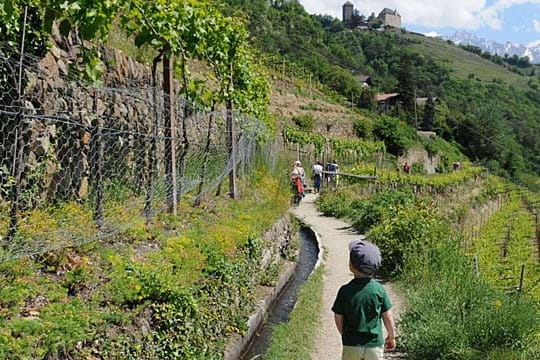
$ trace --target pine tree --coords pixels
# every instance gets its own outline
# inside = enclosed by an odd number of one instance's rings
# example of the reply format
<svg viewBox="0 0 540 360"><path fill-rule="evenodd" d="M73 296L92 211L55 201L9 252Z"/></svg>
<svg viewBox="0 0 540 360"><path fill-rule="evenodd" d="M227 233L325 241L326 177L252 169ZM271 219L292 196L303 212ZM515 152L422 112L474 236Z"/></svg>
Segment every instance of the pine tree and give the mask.
<svg viewBox="0 0 540 360"><path fill-rule="evenodd" d="M400 101L402 108L406 115L408 123L414 126L415 124L415 119L416 83L413 63L409 56L405 56L402 57L397 75L398 85L398 91L400 95Z"/></svg>

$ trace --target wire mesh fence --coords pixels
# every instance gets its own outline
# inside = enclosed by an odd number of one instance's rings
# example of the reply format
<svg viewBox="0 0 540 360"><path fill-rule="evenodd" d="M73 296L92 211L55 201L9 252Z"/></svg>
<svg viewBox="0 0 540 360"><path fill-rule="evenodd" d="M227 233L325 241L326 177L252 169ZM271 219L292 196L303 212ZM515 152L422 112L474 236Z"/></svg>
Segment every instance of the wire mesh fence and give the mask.
<svg viewBox="0 0 540 360"><path fill-rule="evenodd" d="M167 99L160 88L152 86L150 81L143 82L127 79L124 87L93 86L69 75L58 60L54 68L44 60L32 58L0 44L0 237L0 262L117 236L129 236L130 231L146 225L167 209L173 194L175 199L190 193L195 204L200 203L205 195L219 190L233 168L250 169L257 144L257 137L263 129L262 122L238 113L204 108L180 98ZM233 121L237 130L232 133L227 124L228 119ZM172 103L173 116L166 110L169 99ZM231 152L228 139L233 139L235 151Z"/></svg>

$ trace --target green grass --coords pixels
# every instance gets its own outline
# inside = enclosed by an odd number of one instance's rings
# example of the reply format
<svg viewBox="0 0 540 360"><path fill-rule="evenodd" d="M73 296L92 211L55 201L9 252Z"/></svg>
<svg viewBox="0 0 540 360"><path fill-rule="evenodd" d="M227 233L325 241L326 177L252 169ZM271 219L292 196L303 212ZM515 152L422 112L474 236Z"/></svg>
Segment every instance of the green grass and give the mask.
<svg viewBox="0 0 540 360"><path fill-rule="evenodd" d="M438 38L424 37L414 34L406 33L400 35L408 39L419 42L411 45L412 48L423 54L432 56L437 59L449 64L455 76L462 79L467 79L470 74L474 74L476 78L482 81L491 82L495 79L501 80L516 87L524 89L528 89L527 78L518 74L512 72L501 66L496 64L473 53L469 52Z"/></svg>
<svg viewBox="0 0 540 360"><path fill-rule="evenodd" d="M298 300L288 322L276 326L273 331L268 352L264 355L264 359L273 360L284 359L309 360L314 344L316 331L319 327L320 323L319 315L321 311L322 300L323 270L320 266L302 287L299 293Z"/></svg>

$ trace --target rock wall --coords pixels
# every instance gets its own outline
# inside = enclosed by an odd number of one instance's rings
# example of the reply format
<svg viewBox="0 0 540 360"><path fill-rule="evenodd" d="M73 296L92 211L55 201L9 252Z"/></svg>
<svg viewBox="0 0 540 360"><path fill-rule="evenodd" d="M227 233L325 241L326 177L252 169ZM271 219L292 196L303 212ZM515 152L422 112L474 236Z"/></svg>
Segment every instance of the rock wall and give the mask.
<svg viewBox="0 0 540 360"><path fill-rule="evenodd" d="M2 165L12 168L19 143L23 143L24 151L19 166L23 168L22 191L27 193L32 190L33 204L26 204L32 206L44 201L61 201L67 199L83 199L88 196L93 172L96 168L98 139L104 147L105 159L102 176L107 179L120 174L138 188L148 177L152 135L164 137L162 122L163 112L163 95L154 96L151 69L124 55L121 51L104 47L100 48L101 59L105 67L101 86L96 86L80 79L81 73L85 68L80 56L86 46L74 33L65 38L56 33L52 37L52 46L49 52L35 64L24 69L23 103L16 106L23 109L19 115L3 120L0 152ZM157 84L161 85L162 77L157 73ZM98 138L98 127L102 131ZM158 151L164 152L163 145Z"/></svg>
<svg viewBox="0 0 540 360"><path fill-rule="evenodd" d="M440 155L430 156L425 149L410 149L405 156L398 158L398 166L400 170L407 161L412 167L412 164L419 163L423 165L423 167L427 174L434 174L436 171L436 169L440 162Z"/></svg>
<svg viewBox="0 0 540 360"><path fill-rule="evenodd" d="M225 360L235 360L240 358L255 335L260 326L266 319L276 299L282 292L294 274L296 267L296 263L292 262L284 262L278 279L276 284L272 290L267 292L263 299L259 299L255 312L250 315L247 322L248 330L242 335L235 335L227 344L223 358ZM261 271L266 271L271 264L283 262L283 259L292 251L291 246L291 242L296 235L294 227L291 220L291 215L287 214L273 225L263 236L265 246L261 263Z"/></svg>
<svg viewBox="0 0 540 360"><path fill-rule="evenodd" d="M264 270L274 263L278 263L282 258L287 256L291 250L291 243L294 237L293 234L293 229L290 216L287 215L282 218L273 225L263 236L265 246L261 262L261 269Z"/></svg>

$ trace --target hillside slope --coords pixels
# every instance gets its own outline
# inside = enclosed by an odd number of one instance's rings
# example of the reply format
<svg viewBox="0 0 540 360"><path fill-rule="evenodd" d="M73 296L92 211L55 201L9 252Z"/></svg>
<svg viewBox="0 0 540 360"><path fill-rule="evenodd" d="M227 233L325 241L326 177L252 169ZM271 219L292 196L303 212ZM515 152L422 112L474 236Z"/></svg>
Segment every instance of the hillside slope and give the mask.
<svg viewBox="0 0 540 360"><path fill-rule="evenodd" d="M350 137L355 136L353 128L353 119L360 117L356 109L343 102L339 102L329 97L322 91L318 89L321 85L309 84L302 80L288 77L281 79L276 77L271 82L269 111L276 117L281 124L292 123L292 119L298 116L311 116L314 121L314 131L323 134L334 137Z"/></svg>
<svg viewBox="0 0 540 360"><path fill-rule="evenodd" d="M452 68L454 76L460 79L467 79L473 74L476 79L483 81L490 82L497 79L525 90L529 89L527 84L528 78L510 71L503 66L494 63L476 54L472 53L438 38L426 37L411 33L405 32L400 34L403 38L410 40L412 43L411 47L422 54L433 57L442 62L447 64Z"/></svg>

